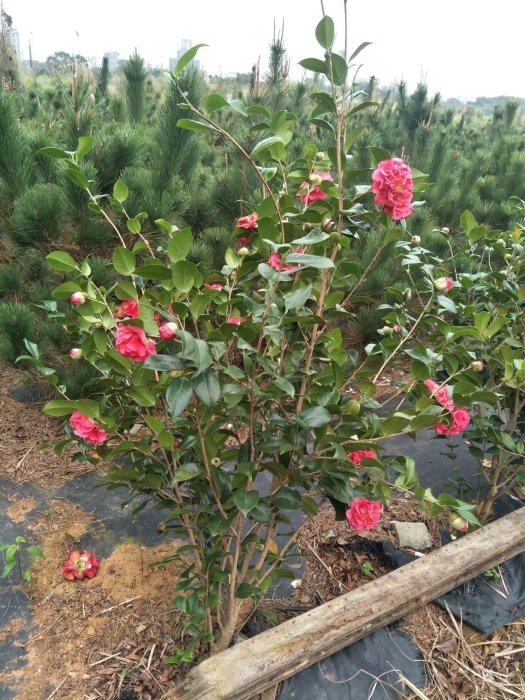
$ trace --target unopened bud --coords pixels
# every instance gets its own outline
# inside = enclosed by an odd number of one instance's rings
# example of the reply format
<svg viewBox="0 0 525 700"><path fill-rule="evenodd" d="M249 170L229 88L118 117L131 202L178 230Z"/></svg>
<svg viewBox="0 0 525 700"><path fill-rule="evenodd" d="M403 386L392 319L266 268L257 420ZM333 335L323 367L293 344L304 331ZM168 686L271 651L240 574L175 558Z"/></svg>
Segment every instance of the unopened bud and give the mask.
<svg viewBox="0 0 525 700"><path fill-rule="evenodd" d="M85 293L81 292L73 292L70 297L70 301L74 304L80 305L85 303L87 299L87 295Z"/></svg>
<svg viewBox="0 0 525 700"><path fill-rule="evenodd" d="M321 151L320 151L315 154L315 160L319 162L320 161L324 160L325 156L325 153Z"/></svg>
<svg viewBox="0 0 525 700"><path fill-rule="evenodd" d="M498 245L505 246L505 240L500 238L496 242Z"/></svg>
<svg viewBox="0 0 525 700"><path fill-rule="evenodd" d="M401 331L401 327L400 324L396 324L398 323L394 324L393 329L394 332L399 333Z"/></svg>
<svg viewBox="0 0 525 700"><path fill-rule="evenodd" d="M211 461L212 466L216 467L220 466L221 462L219 458L215 457L217 458L213 458L209 461Z"/></svg>
<svg viewBox="0 0 525 700"><path fill-rule="evenodd" d="M450 291L453 287L453 280L449 277L442 277L434 280L434 285L437 290L441 292L446 292Z"/></svg>
<svg viewBox="0 0 525 700"><path fill-rule="evenodd" d="M420 245L421 241L421 237L417 235L413 235L411 238L411 242L415 245Z"/></svg>
<svg viewBox="0 0 525 700"><path fill-rule="evenodd" d="M447 227L442 227L441 230L441 232L447 235L448 233L449 235L450 229Z"/></svg>
<svg viewBox="0 0 525 700"><path fill-rule="evenodd" d="M471 363L471 368L477 372L481 372L484 368L484 362L480 360L476 360Z"/></svg>
<svg viewBox="0 0 525 700"><path fill-rule="evenodd" d="M323 179L318 173L312 173L309 177L310 181L315 185L319 185L322 183Z"/></svg>
<svg viewBox="0 0 525 700"><path fill-rule="evenodd" d="M388 335L389 335L392 333L393 329L389 326L384 326L382 329L383 334Z"/></svg>
<svg viewBox="0 0 525 700"><path fill-rule="evenodd" d="M450 513L450 523L453 528L463 533L465 533L468 531L469 525L467 521L456 513Z"/></svg>
<svg viewBox="0 0 525 700"><path fill-rule="evenodd" d="M513 255L510 253L508 253L504 255L505 260L509 261L513 259Z"/></svg>
<svg viewBox="0 0 525 700"><path fill-rule="evenodd" d="M79 348L74 348L70 349L69 354L72 359L77 360L81 359L83 354L81 349Z"/></svg>
<svg viewBox="0 0 525 700"><path fill-rule="evenodd" d="M184 370L180 369L179 370L175 370L169 371L169 376L176 378L181 376L184 374Z"/></svg>
<svg viewBox="0 0 525 700"><path fill-rule="evenodd" d="M242 257L249 255L250 250L246 247L241 247L238 251L238 255Z"/></svg>

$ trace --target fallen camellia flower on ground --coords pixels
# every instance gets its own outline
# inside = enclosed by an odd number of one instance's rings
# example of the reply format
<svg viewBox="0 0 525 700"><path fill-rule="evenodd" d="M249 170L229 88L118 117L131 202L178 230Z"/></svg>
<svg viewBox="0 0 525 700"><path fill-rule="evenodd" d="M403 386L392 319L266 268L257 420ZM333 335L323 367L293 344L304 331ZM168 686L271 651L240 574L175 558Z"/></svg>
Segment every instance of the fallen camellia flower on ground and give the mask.
<svg viewBox="0 0 525 700"><path fill-rule="evenodd" d="M82 579L85 577L92 579L96 574L98 570L99 564L96 558L91 552L87 551L82 553L77 549L70 551L67 559L62 566L62 572L65 579L72 581L76 579Z"/></svg>

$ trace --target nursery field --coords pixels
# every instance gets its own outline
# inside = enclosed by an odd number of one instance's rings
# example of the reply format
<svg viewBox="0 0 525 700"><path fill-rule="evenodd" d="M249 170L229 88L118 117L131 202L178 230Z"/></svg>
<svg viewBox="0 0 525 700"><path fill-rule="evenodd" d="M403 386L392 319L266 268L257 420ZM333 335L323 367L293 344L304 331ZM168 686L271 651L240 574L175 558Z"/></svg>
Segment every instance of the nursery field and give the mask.
<svg viewBox="0 0 525 700"><path fill-rule="evenodd" d="M487 115L468 107L449 109L421 83L411 95L403 82L386 91L374 80L362 85L356 77L364 45L337 53L333 19L324 15L315 30L320 56L303 59L304 81L290 81L283 34L273 35L269 70L229 79L206 77L193 62L202 46L191 47L167 76L149 74L138 51L113 75L106 60L96 73L63 51L46 77L4 72L0 100L0 646L1 700L152 700L343 699L505 700L525 697L525 467L525 124L519 101L509 98Z"/></svg>

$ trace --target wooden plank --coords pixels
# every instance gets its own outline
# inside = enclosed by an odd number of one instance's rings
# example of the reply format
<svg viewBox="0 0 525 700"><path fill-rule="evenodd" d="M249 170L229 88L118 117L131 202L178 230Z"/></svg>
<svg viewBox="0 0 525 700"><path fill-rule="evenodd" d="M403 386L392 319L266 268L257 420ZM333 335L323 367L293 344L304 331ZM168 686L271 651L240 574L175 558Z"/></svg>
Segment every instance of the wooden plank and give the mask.
<svg viewBox="0 0 525 700"><path fill-rule="evenodd" d="M407 613L525 550L525 506L518 510L476 531L422 557L365 585L209 658L191 670L183 682L164 696L164 700L247 700L275 684L407 614Z"/></svg>

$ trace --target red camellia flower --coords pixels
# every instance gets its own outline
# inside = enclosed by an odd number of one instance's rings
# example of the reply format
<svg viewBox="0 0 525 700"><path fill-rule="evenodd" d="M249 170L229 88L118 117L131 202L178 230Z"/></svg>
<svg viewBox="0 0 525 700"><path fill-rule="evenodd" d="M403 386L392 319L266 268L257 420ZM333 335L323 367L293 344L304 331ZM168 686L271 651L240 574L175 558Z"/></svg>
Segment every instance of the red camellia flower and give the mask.
<svg viewBox="0 0 525 700"><path fill-rule="evenodd" d="M452 426L449 427L446 423L439 423L433 426L437 435L442 435L451 436L456 435L464 431L470 423L470 413L464 408L458 408L452 412Z"/></svg>
<svg viewBox="0 0 525 700"><path fill-rule="evenodd" d="M297 196L304 205L308 205L317 200L325 200L328 194L321 189L320 184L323 180L326 181L333 182L333 178L330 172L319 173L314 170L311 175L311 179L314 184L312 186L307 182L303 182L300 187L299 192Z"/></svg>
<svg viewBox="0 0 525 700"><path fill-rule="evenodd" d="M238 240L241 244L243 246L249 246L251 243L251 237L247 236L240 236Z"/></svg>
<svg viewBox="0 0 525 700"><path fill-rule="evenodd" d="M77 549L70 551L67 559L62 566L62 572L65 579L72 581L76 579L82 579L85 577L92 579L96 574L99 568L99 564L96 558L91 552L87 551L82 553Z"/></svg>
<svg viewBox="0 0 525 700"><path fill-rule="evenodd" d="M78 411L74 411L70 417L69 422L74 434L92 444L99 445L103 443L108 437L107 431L99 427L97 423Z"/></svg>
<svg viewBox="0 0 525 700"><path fill-rule="evenodd" d="M347 456L354 464L359 465L363 458L368 458L377 459L377 454L372 450L356 450L358 451L349 452Z"/></svg>
<svg viewBox="0 0 525 700"><path fill-rule="evenodd" d="M384 207L384 211L395 220L401 220L410 215L413 210L412 204L413 184L411 168L399 158L392 158L380 162L373 174L371 188L375 195L374 202L379 205Z"/></svg>
<svg viewBox="0 0 525 700"><path fill-rule="evenodd" d="M156 344L154 340L146 338L144 330L138 327L120 323L117 324L116 339L116 348L119 353L137 362L142 362L152 355L156 353Z"/></svg>
<svg viewBox="0 0 525 700"><path fill-rule="evenodd" d="M164 340L171 340L175 337L177 329L177 324L173 322L165 322L160 325L159 329L159 333L160 337Z"/></svg>
<svg viewBox="0 0 525 700"><path fill-rule="evenodd" d="M281 256L278 252L273 252L270 256L268 260L268 264L274 269L281 272L293 272L298 271L299 267L287 264L283 264ZM297 248L290 251L292 253L296 253L300 254L304 252L304 248Z"/></svg>
<svg viewBox="0 0 525 700"><path fill-rule="evenodd" d="M431 396L439 403L448 410L450 411L454 410L454 403L449 394L449 388L447 384L441 386L433 380L424 380L423 383L427 388Z"/></svg>
<svg viewBox="0 0 525 700"><path fill-rule="evenodd" d="M376 501L371 501L365 498L356 498L351 503L349 508L346 512L346 516L348 523L354 530L358 532L371 529L380 521L383 512L383 508L382 504Z"/></svg>
<svg viewBox="0 0 525 700"><path fill-rule="evenodd" d="M139 303L135 300L131 299L122 302L117 308L113 315L115 319L116 318L139 318Z"/></svg>
<svg viewBox="0 0 525 700"><path fill-rule="evenodd" d="M229 317L227 320L228 324L239 325L241 324L241 319L237 317Z"/></svg>
<svg viewBox="0 0 525 700"><path fill-rule="evenodd" d="M257 212L253 212L252 214L238 218L236 226L239 228L242 228L247 230L255 228L257 224L259 217Z"/></svg>
<svg viewBox="0 0 525 700"><path fill-rule="evenodd" d="M453 287L453 280L449 277L443 277L435 280L434 285L437 290L441 292L449 292Z"/></svg>
<svg viewBox="0 0 525 700"><path fill-rule="evenodd" d="M204 286L204 288L211 290L217 290L219 291L223 289L223 285L216 283L210 284L206 283L202 286Z"/></svg>

